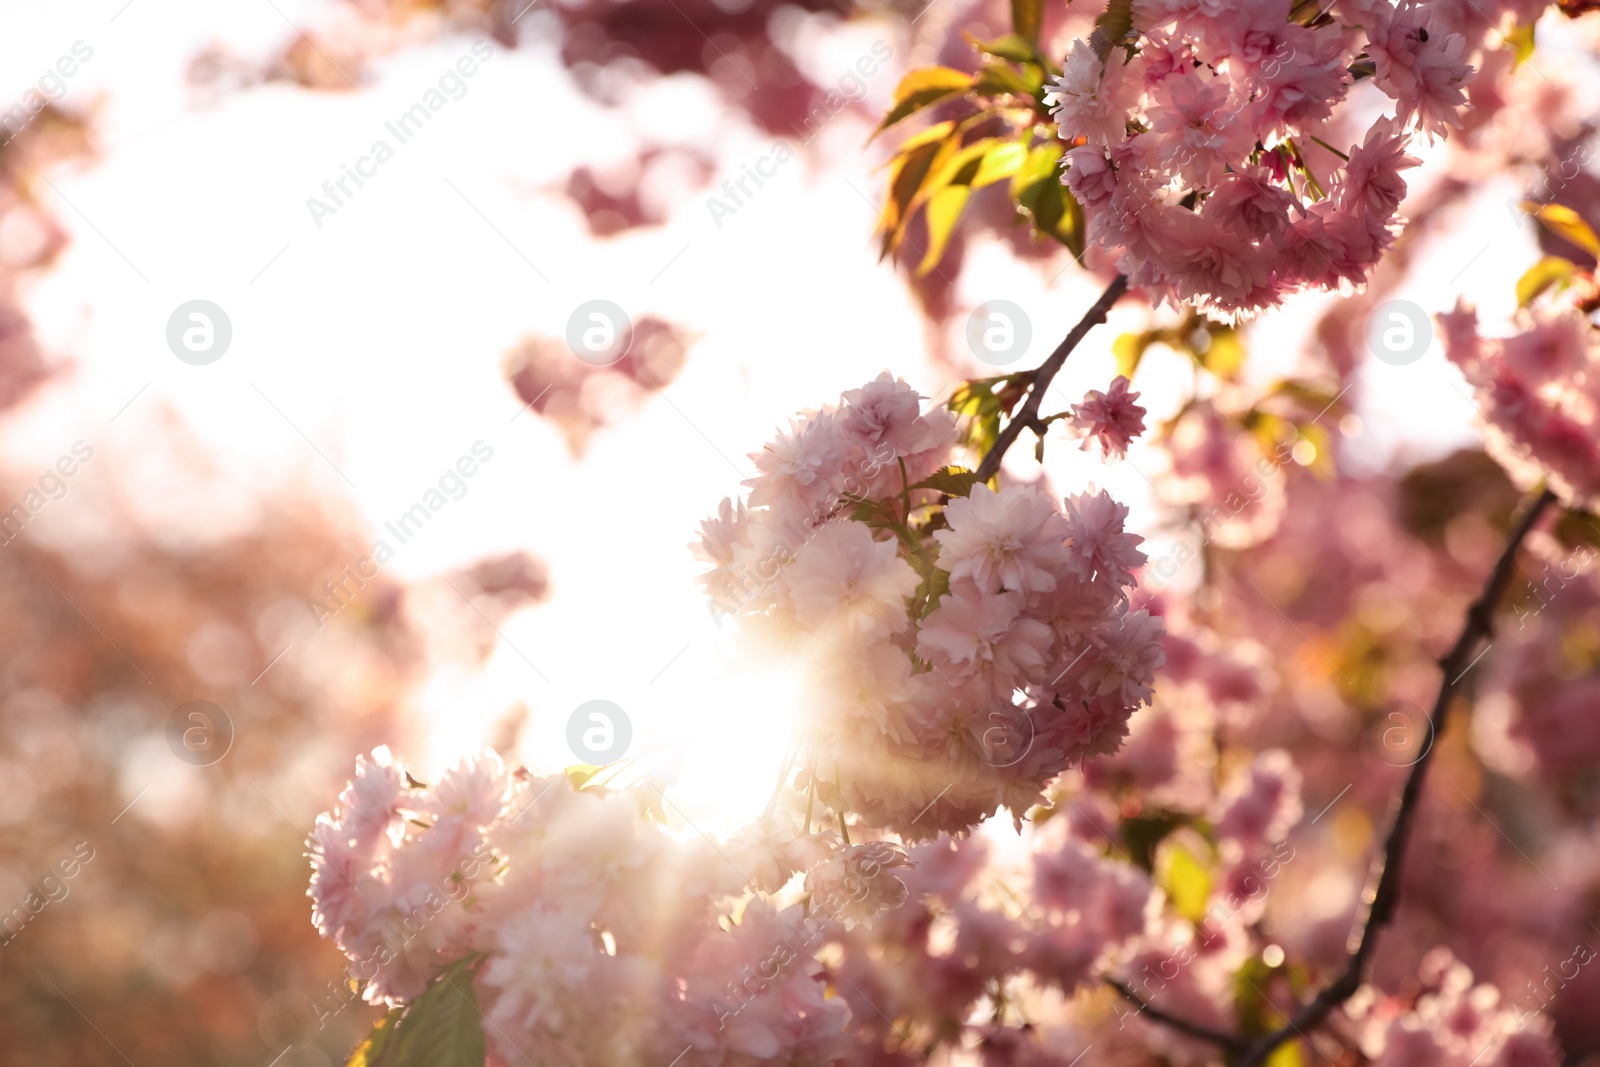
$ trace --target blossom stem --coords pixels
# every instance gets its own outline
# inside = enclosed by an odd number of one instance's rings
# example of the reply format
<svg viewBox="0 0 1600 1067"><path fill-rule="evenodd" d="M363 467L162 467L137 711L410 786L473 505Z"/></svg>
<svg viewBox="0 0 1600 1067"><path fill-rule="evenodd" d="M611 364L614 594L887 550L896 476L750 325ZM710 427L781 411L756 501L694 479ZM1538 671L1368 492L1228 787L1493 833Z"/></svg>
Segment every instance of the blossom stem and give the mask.
<svg viewBox="0 0 1600 1067"><path fill-rule="evenodd" d="M1035 423L1045 393L1054 377L1073 350L1093 327L1104 322L1110 308L1127 290L1128 278L1118 273L1091 307L1046 360L1027 376L1029 381L1028 392L1019 410L999 433L993 446L982 460L976 473L978 481L987 482L997 473L1005 453L1024 429Z"/></svg>

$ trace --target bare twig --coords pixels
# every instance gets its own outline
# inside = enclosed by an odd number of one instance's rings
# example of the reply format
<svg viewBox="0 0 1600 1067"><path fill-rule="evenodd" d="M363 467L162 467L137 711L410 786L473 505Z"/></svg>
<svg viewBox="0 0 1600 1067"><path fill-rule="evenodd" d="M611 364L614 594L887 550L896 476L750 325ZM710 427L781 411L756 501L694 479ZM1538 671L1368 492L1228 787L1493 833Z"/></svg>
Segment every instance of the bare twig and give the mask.
<svg viewBox="0 0 1600 1067"><path fill-rule="evenodd" d="M1121 981L1108 977L1104 981L1126 1000L1138 1007L1139 1013L1180 1033L1218 1046L1236 1054L1244 1051L1247 1042L1235 1035L1211 1029L1170 1014L1151 1005L1130 987Z"/></svg>
<svg viewBox="0 0 1600 1067"><path fill-rule="evenodd" d="M978 481L987 482L998 470L1005 453L1024 429L1035 425L1044 395L1054 377L1075 347L1093 327L1104 322L1110 308L1127 290L1128 280L1123 274L1117 274L1101 295L1052 353L1040 366L1028 374L1029 391L1020 408L999 433L993 446L984 457L977 470Z"/></svg>

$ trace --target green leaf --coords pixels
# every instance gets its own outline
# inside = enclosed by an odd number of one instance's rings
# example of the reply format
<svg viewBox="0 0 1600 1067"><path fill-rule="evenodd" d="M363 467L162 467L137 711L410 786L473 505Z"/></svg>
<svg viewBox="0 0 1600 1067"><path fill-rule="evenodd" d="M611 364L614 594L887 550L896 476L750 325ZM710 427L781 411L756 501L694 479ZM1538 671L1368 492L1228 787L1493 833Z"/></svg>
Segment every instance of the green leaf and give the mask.
<svg viewBox="0 0 1600 1067"><path fill-rule="evenodd" d="M1568 509L1563 512L1557 521L1554 531L1558 539L1569 549L1577 549L1581 547L1600 548L1600 517L1592 513L1575 509Z"/></svg>
<svg viewBox="0 0 1600 1067"><path fill-rule="evenodd" d="M420 996L385 1017L348 1063L346 1067L483 1067L486 1057L485 1036L472 982L472 969L479 957L470 954L446 968Z"/></svg>
<svg viewBox="0 0 1600 1067"><path fill-rule="evenodd" d="M1081 208L1061 183L1058 166L1063 150L1059 142L1049 142L1033 148L1012 177L1010 192L1019 212L1033 224L1036 233L1051 236L1066 246L1081 261L1084 244L1083 219Z"/></svg>
<svg viewBox="0 0 1600 1067"><path fill-rule="evenodd" d="M989 62L982 67L974 84L975 90L990 96L1008 94L1033 98L1033 89L1018 71L1007 63Z"/></svg>
<svg viewBox="0 0 1600 1067"><path fill-rule="evenodd" d="M983 41L968 35L968 38L976 49L983 53L1018 63L1036 62L1037 58L1037 51L1031 40L1013 32L990 41Z"/></svg>
<svg viewBox="0 0 1600 1067"><path fill-rule="evenodd" d="M904 238L907 223L930 175L942 167L942 162L959 149L959 139L955 132L955 123L947 121L936 125L907 140L889 166L888 193L880 225L884 236L879 256L885 256L892 252Z"/></svg>
<svg viewBox="0 0 1600 1067"><path fill-rule="evenodd" d="M963 94L973 87L973 75L942 66L915 69L905 75L895 90L892 106L873 135L882 131L915 113L951 97Z"/></svg>
<svg viewBox="0 0 1600 1067"><path fill-rule="evenodd" d="M964 467L951 465L943 468L921 481L909 487L913 489L928 489L937 491L952 497L964 497L969 495L973 486L977 481L976 473Z"/></svg>
<svg viewBox="0 0 1600 1067"><path fill-rule="evenodd" d="M971 194L971 187L964 185L949 185L936 191L926 205L927 224L929 240L924 256L916 271L917 276L924 276L936 267L943 254Z"/></svg>
<svg viewBox="0 0 1600 1067"><path fill-rule="evenodd" d="M1096 34L1090 36L1091 43L1103 63L1109 54L1111 47L1122 43L1132 29L1133 24L1132 11L1133 0L1109 0L1106 10L1095 20Z"/></svg>
<svg viewBox="0 0 1600 1067"><path fill-rule="evenodd" d="M914 606L918 605L918 617L924 618L936 608L941 598L949 592L949 573L936 567L932 567L915 592L913 602Z"/></svg>
<svg viewBox="0 0 1600 1067"><path fill-rule="evenodd" d="M1527 307L1543 292L1553 286L1559 290L1569 284L1577 266L1563 257L1546 256L1522 275L1516 284L1516 293L1519 307Z"/></svg>
<svg viewBox="0 0 1600 1067"><path fill-rule="evenodd" d="M1547 230L1596 257L1600 259L1600 238L1580 215L1570 207L1554 203L1541 205L1532 201L1525 201L1522 206L1539 221Z"/></svg>
<svg viewBox="0 0 1600 1067"><path fill-rule="evenodd" d="M1037 41L1040 35L1042 20L1042 0L1011 0L1011 16L1013 29L1017 35L1030 42Z"/></svg>
<svg viewBox="0 0 1600 1067"><path fill-rule="evenodd" d="M1150 332L1142 333L1126 333L1118 336L1113 343L1112 348L1116 361L1118 374L1128 378L1131 382L1147 350L1156 339Z"/></svg>
<svg viewBox="0 0 1600 1067"><path fill-rule="evenodd" d="M1203 864L1187 849L1175 843L1167 852L1162 884L1176 912L1191 923L1199 923L1204 915L1211 887L1211 876Z"/></svg>
<svg viewBox="0 0 1600 1067"><path fill-rule="evenodd" d="M377 1067L384 1047L404 1009L395 1007L384 1015L347 1061L346 1067Z"/></svg>
<svg viewBox="0 0 1600 1067"><path fill-rule="evenodd" d="M1237 332L1230 327L1222 326L1208 331L1209 342L1204 351L1195 353L1197 361L1205 369L1220 378L1230 380L1236 377L1245 360L1246 350Z"/></svg>

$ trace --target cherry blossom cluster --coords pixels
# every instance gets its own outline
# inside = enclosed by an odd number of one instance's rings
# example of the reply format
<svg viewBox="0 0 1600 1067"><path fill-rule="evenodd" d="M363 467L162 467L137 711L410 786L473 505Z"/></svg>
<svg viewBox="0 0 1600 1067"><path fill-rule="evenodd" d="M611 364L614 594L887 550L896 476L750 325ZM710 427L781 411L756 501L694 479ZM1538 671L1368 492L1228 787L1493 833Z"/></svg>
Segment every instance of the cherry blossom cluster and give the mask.
<svg viewBox="0 0 1600 1067"><path fill-rule="evenodd" d="M1151 679L1162 661L1162 626L1146 610L1129 611L1128 592L1144 557L1123 524L1128 510L1103 491L1077 494L1059 504L1038 486L1015 484L996 490L962 476L955 423L943 410L925 413L915 390L885 374L830 406L803 414L753 458L758 471L745 502L723 501L694 551L713 568L703 578L717 612L737 617L752 643L802 661L812 689L805 696L805 790L828 807L912 840L965 830L1005 806L1019 819L1051 779L1088 755L1114 750L1131 711L1151 698ZM1091 412L1086 419L1115 441L1128 434L1125 388L1107 403L1118 410L1110 422Z"/></svg>
<svg viewBox="0 0 1600 1067"><path fill-rule="evenodd" d="M1591 506L1600 501L1600 336L1578 308L1538 305L1518 313L1521 332L1504 339L1485 339L1478 333L1475 311L1459 302L1456 309L1439 317L1448 358L1459 366L1476 390L1478 406L1493 432L1486 434L1486 448L1524 485L1545 479L1564 501L1575 506Z"/></svg>
<svg viewBox="0 0 1600 1067"><path fill-rule="evenodd" d="M1204 0L1135 0L1132 35L1125 41L1076 42L1048 94L1060 138L1074 145L1065 155L1063 180L1086 211L1088 240L1106 251L1133 285L1162 301L1197 304L1224 318L1253 313L1302 288L1344 290L1361 286L1397 233L1406 185L1399 173L1419 162L1406 151L1415 132L1432 138L1458 126L1473 68L1464 58L1464 35L1444 31L1426 4L1369 0L1333 5L1305 26L1293 18L1292 0L1248 0L1230 5ZM1310 163L1330 169L1342 160L1316 147L1357 75L1365 72L1395 102L1395 114L1376 119L1336 173L1317 175Z"/></svg>
<svg viewBox="0 0 1600 1067"><path fill-rule="evenodd" d="M381 749L358 765L334 812L319 817L312 839L314 923L347 954L366 1001L396 1006L416 999L443 970L469 959L493 1062L559 1064L671 1062L692 1046L706 1063L827 1062L838 1058L850 1010L826 991L814 956L827 926L860 924L906 900L907 888L894 873L910 865L904 851L885 841L842 845L834 835L786 836L778 847L717 847L704 839L677 840L645 817L636 796L505 770L493 753L461 763L424 788ZM763 861L778 886L805 869L806 901L785 907L748 897L745 871Z"/></svg>

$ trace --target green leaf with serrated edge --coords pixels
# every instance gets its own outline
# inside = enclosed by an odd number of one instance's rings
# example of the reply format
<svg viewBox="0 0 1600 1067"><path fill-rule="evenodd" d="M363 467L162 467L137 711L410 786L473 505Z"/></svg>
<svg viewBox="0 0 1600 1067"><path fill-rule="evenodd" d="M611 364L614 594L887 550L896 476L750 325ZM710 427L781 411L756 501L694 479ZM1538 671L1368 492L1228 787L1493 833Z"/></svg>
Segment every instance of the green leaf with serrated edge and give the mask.
<svg viewBox="0 0 1600 1067"><path fill-rule="evenodd" d="M1559 290L1568 284L1577 268L1570 260L1556 256L1545 256L1522 275L1516 283L1516 294L1519 307L1527 307L1541 294L1553 286Z"/></svg>
<svg viewBox="0 0 1600 1067"><path fill-rule="evenodd" d="M1030 42L1038 40L1041 30L1043 1L1039 0L1011 0L1011 17L1013 29L1018 36Z"/></svg>
<svg viewBox="0 0 1600 1067"><path fill-rule="evenodd" d="M1554 203L1541 205L1532 201L1525 201L1522 206L1530 213L1549 231L1594 256L1600 259L1600 238L1580 215L1570 207Z"/></svg>
<svg viewBox="0 0 1600 1067"><path fill-rule="evenodd" d="M405 1009L395 1007L384 1015L347 1061L346 1067L379 1067L382 1052L396 1024Z"/></svg>
<svg viewBox="0 0 1600 1067"><path fill-rule="evenodd" d="M916 272L919 277L925 275L936 267L971 195L972 190L964 185L950 185L935 192L925 207L929 240L925 254Z"/></svg>
<svg viewBox="0 0 1600 1067"><path fill-rule="evenodd" d="M893 103L873 136L917 112L949 98L963 94L973 87L973 75L942 66L915 69L904 76L894 92Z"/></svg>
<svg viewBox="0 0 1600 1067"><path fill-rule="evenodd" d="M1090 39L1096 53L1103 62L1106 58L1112 46L1122 43L1132 29L1133 23L1132 10L1133 0L1109 0L1107 8L1095 21L1096 32Z"/></svg>
<svg viewBox="0 0 1600 1067"><path fill-rule="evenodd" d="M1165 853L1162 886L1177 913L1192 923L1198 923L1204 914L1211 887L1211 876L1204 866L1189 850L1178 844L1173 844Z"/></svg>
<svg viewBox="0 0 1600 1067"><path fill-rule="evenodd" d="M483 1067L486 1057L486 1042L472 982L472 969L477 957L468 956L446 968L424 992L405 1006L372 1067Z"/></svg>
<svg viewBox="0 0 1600 1067"><path fill-rule="evenodd" d="M936 491L952 497L963 497L968 496L977 480L976 473L964 467L952 465L945 467L910 487L912 489L927 489Z"/></svg>
<svg viewBox="0 0 1600 1067"><path fill-rule="evenodd" d="M940 600L949 590L949 573L935 567L925 577L914 595L914 603L920 605L919 616L924 618L936 608Z"/></svg>

